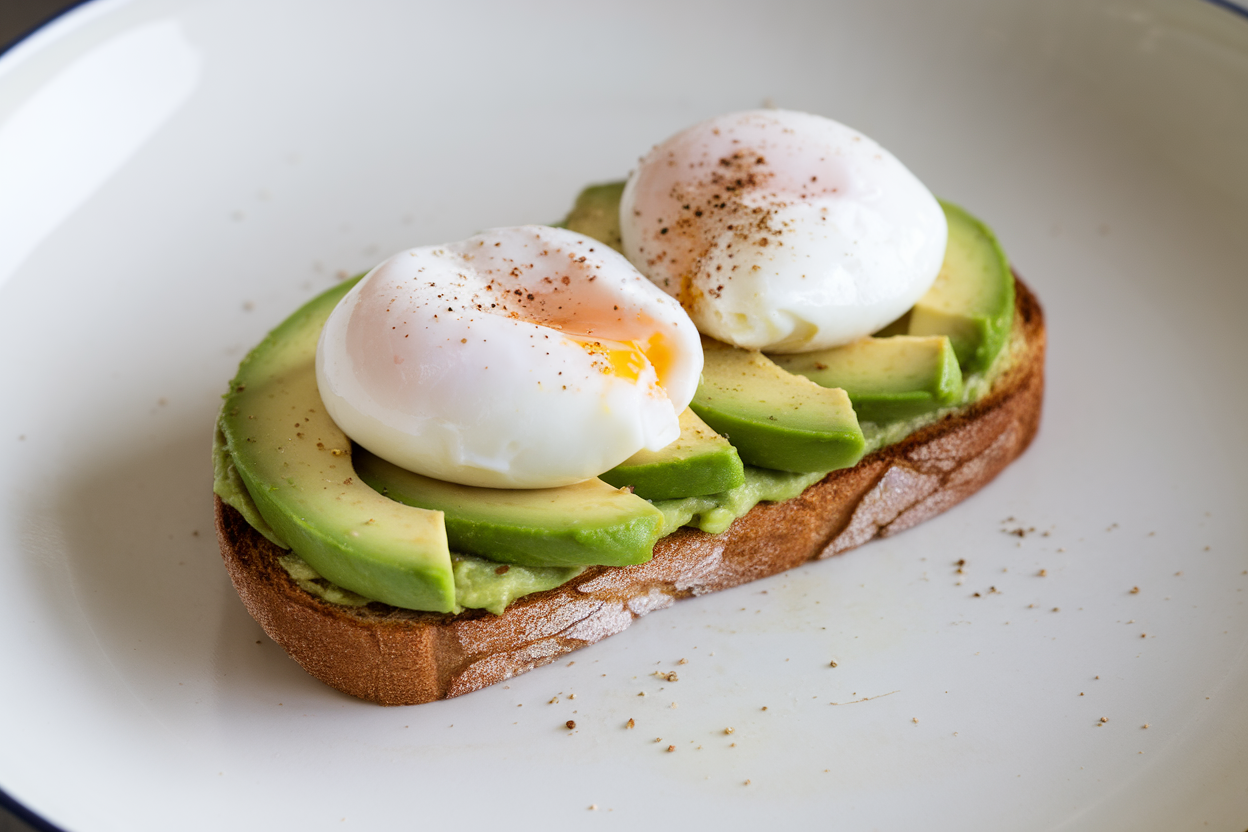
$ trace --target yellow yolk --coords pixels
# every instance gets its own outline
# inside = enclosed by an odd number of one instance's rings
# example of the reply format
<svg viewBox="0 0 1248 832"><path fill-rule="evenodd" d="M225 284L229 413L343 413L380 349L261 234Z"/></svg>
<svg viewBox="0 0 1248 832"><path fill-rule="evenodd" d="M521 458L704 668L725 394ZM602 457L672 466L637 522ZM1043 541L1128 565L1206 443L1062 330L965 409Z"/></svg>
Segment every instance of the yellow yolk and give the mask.
<svg viewBox="0 0 1248 832"><path fill-rule="evenodd" d="M669 344L656 332L644 342L634 340L625 342L605 339L596 339L592 341L583 341L573 338L585 351L602 363L601 368L603 372L633 383L638 382L647 365L652 366L660 383L673 366L675 357Z"/></svg>
<svg viewBox="0 0 1248 832"><path fill-rule="evenodd" d="M677 362L677 357L671 343L659 333L655 332L642 344L634 343L650 362L661 381L667 379Z"/></svg>

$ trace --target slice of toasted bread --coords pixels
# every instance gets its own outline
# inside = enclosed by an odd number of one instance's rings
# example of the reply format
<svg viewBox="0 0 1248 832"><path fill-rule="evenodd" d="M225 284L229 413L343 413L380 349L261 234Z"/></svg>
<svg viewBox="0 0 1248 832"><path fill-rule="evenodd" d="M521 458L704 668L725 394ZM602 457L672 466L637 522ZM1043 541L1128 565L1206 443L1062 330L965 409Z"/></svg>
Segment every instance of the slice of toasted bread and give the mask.
<svg viewBox="0 0 1248 832"><path fill-rule="evenodd" d="M980 400L868 456L854 467L833 472L792 501L758 505L717 536L686 528L658 541L651 562L630 567L593 567L561 587L518 599L500 616L476 609L455 615L411 611L376 603L361 607L335 606L302 590L277 561L282 551L252 529L236 511L216 499L216 527L220 547L234 585L247 608L264 630L313 676L349 694L385 705L414 704L465 694L548 663L562 655L625 629L638 616L671 605L674 601L739 585L851 549L877 536L892 535L948 509L984 486L1026 449L1038 429L1043 396L1045 331L1041 306L1027 288L1017 279L1015 327L1023 339L1012 365Z"/></svg>

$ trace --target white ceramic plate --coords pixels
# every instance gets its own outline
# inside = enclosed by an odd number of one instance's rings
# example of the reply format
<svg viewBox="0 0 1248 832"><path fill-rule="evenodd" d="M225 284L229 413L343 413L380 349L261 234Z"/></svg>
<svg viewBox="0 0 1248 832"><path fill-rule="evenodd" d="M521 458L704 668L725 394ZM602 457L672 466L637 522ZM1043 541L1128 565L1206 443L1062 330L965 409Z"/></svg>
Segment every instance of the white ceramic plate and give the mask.
<svg viewBox="0 0 1248 832"><path fill-rule="evenodd" d="M1245 322L1248 299L1248 16L1201 0L894 3L504 3L118 2L97 0L44 29L0 60L0 587L0 789L65 830L462 828L701 826L875 829L1246 829L1248 823L1248 466ZM566 661L455 701L388 710L352 700L309 678L259 631L231 590L213 541L208 446L219 395L245 351L304 299L397 248L463 237L483 227L559 218L583 183L619 177L654 142L702 117L767 103L829 115L864 130L900 156L933 190L987 218L1046 306L1051 341L1045 421L1033 448L983 493L919 529L768 581L677 605ZM679 668L678 683L651 675Z"/></svg>

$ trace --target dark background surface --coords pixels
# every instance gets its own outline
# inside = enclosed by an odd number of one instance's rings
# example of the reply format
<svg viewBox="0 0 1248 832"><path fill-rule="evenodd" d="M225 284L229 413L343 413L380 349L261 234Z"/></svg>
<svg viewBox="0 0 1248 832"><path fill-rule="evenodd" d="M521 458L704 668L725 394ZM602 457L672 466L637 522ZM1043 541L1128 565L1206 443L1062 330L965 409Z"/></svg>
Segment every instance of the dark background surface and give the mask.
<svg viewBox="0 0 1248 832"><path fill-rule="evenodd" d="M78 4L81 0L0 0L0 48L6 47L46 21L52 19L61 12Z"/></svg>
<svg viewBox="0 0 1248 832"><path fill-rule="evenodd" d="M80 0L0 0L0 50L5 49L43 23L52 19L65 10L79 4ZM18 818L8 807L6 798L0 795L0 832L33 832L37 829L53 829L46 825L33 826ZM0 783L0 789L4 788L5 783Z"/></svg>

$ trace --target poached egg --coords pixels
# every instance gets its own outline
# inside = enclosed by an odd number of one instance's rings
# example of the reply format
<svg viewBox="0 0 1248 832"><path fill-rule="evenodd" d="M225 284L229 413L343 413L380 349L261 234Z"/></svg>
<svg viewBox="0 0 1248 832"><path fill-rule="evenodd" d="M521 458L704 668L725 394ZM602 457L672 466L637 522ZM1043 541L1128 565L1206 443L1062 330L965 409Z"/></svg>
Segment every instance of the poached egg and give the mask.
<svg viewBox="0 0 1248 832"><path fill-rule="evenodd" d="M369 272L337 305L322 331L316 354L316 379L328 414L353 441L398 466L445 481L495 488L542 488L573 484L607 471L643 448L657 451L680 436L678 417L695 394L703 361L698 331L682 308L609 247L576 232L539 226L492 229L462 242L416 248L394 255Z"/></svg>
<svg viewBox="0 0 1248 832"><path fill-rule="evenodd" d="M644 274L681 303L703 333L735 346L781 353L810 351L845 344L874 332L901 316L928 290L941 269L947 238L946 220L938 201L903 164L872 140L843 124L819 116L784 110L756 110L720 116L684 130L652 149L626 183L620 210L624 253Z"/></svg>

